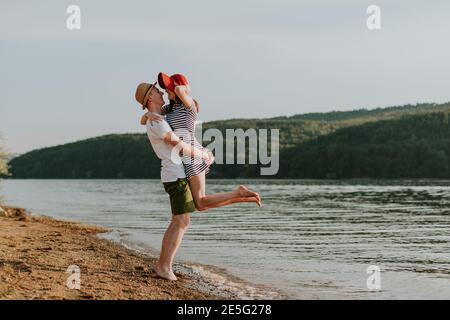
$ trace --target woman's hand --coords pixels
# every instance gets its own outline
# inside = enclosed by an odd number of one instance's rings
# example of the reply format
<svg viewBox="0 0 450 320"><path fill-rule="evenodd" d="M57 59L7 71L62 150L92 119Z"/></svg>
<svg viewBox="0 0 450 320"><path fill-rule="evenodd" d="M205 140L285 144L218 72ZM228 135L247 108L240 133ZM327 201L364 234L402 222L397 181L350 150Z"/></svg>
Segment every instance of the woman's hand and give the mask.
<svg viewBox="0 0 450 320"><path fill-rule="evenodd" d="M186 94L190 94L191 90L189 85L181 85L175 84L174 92L177 94L179 94L183 92Z"/></svg>
<svg viewBox="0 0 450 320"><path fill-rule="evenodd" d="M141 117L140 124L142 125L146 125L147 121L147 117L145 114Z"/></svg>
<svg viewBox="0 0 450 320"><path fill-rule="evenodd" d="M143 125L146 125L147 121L156 121L156 122L164 120L164 117L158 114L152 112L148 112L142 116L141 119L140 123Z"/></svg>

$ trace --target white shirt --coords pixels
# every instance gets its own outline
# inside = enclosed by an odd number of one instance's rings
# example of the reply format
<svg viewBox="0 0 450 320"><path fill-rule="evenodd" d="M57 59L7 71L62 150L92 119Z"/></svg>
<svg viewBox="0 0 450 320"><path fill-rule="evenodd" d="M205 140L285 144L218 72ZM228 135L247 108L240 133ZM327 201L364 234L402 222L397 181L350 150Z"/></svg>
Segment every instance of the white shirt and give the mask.
<svg viewBox="0 0 450 320"><path fill-rule="evenodd" d="M161 161L161 179L162 183L175 181L179 178L184 178L186 177L181 158L176 150L174 150L174 147L163 141L165 135L172 130L167 122L164 120L162 121L152 121L154 122L147 121L147 134L153 149L156 154Z"/></svg>

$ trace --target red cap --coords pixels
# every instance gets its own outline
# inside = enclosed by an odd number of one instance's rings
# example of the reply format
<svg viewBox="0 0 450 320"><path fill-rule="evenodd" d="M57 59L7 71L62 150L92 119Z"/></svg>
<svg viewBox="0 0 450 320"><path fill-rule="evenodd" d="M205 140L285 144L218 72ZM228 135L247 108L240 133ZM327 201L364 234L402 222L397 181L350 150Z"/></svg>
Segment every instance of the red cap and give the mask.
<svg viewBox="0 0 450 320"><path fill-rule="evenodd" d="M189 82L185 76L181 74L175 74L169 77L167 74L160 72L158 75L158 80L159 86L163 89L169 90L170 91L174 91L175 87L181 85L189 85Z"/></svg>
<svg viewBox="0 0 450 320"><path fill-rule="evenodd" d="M158 83L161 88L164 89L171 91L173 91L175 86L174 87L173 80L167 74L160 72L158 75Z"/></svg>

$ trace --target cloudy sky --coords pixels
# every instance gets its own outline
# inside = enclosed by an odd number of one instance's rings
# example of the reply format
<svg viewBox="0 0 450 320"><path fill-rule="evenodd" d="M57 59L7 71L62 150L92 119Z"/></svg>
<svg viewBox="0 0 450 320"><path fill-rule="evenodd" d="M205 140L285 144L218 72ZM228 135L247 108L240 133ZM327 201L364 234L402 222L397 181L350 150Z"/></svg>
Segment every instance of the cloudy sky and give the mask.
<svg viewBox="0 0 450 320"><path fill-rule="evenodd" d="M159 71L185 74L190 81L194 96L203 104L199 118L203 121L234 118L257 118L313 112L367 108L422 102L444 102L450 100L450 43L448 39L450 28L450 2L446 0L421 1L417 0L374 1L356 0L241 0L217 1L205 0L139 1L135 0L118 2L104 1L60 0L30 1L1 1L0 6L0 130L10 151L20 153L37 148L59 144L108 133L144 132L137 122L141 113L134 99L135 86L142 81L152 81ZM366 28L367 6L375 4L381 8L381 30L371 31ZM67 6L75 4L81 8L81 30L67 30Z"/></svg>

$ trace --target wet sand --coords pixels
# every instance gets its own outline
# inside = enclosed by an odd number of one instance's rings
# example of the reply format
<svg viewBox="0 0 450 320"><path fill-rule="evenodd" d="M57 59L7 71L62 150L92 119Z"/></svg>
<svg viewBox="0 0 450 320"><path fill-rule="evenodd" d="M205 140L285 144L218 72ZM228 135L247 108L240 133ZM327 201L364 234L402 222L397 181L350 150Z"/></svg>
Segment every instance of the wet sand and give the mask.
<svg viewBox="0 0 450 320"><path fill-rule="evenodd" d="M222 294L213 288L202 287L200 280L186 273L174 272L179 280L173 282L158 278L152 270L155 259L128 249L111 241L98 238L97 234L110 231L103 228L58 220L43 216L31 216L22 209L2 206L5 211L0 211L0 299L163 299L232 299L226 292ZM72 264L80 268L80 289L69 289L66 282L71 275L66 271Z"/></svg>

